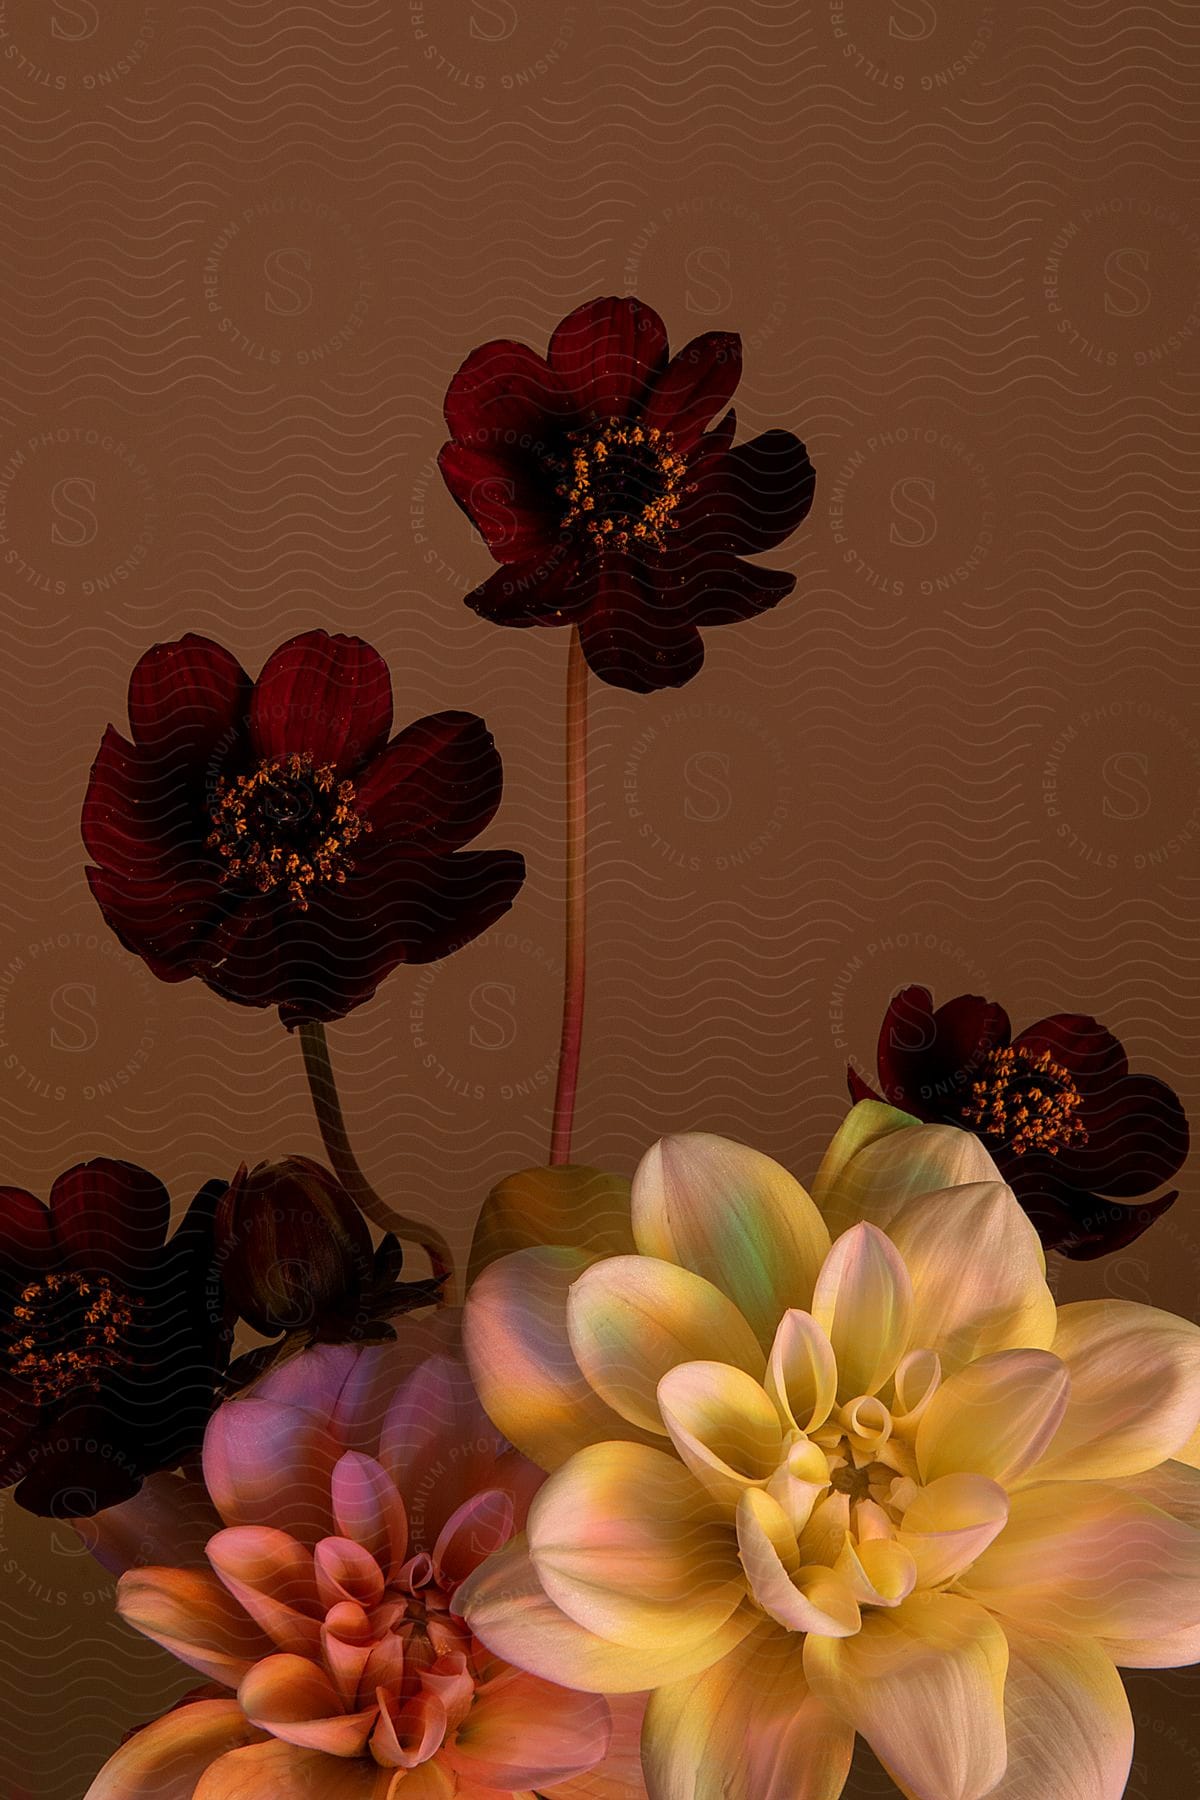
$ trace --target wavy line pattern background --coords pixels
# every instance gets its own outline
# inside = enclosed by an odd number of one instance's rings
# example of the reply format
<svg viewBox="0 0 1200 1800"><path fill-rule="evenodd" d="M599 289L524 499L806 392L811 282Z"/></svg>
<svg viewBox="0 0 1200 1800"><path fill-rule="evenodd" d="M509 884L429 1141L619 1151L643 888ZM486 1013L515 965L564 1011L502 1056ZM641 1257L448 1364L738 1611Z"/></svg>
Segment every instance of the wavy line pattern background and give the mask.
<svg viewBox="0 0 1200 1800"><path fill-rule="evenodd" d="M886 998L905 980L1003 996L1018 1023L1062 1007L1096 1012L1199 1113L1200 629L1195 491L1200 458L1200 18L1186 0L812 0L633 0L598 8L577 0L108 0L0 0L4 363L0 373L0 558L8 625L1 675L0 1179L42 1191L74 1159L120 1154L160 1171L180 1201L240 1158L316 1150L297 1052L273 1019L224 1006L196 984L162 987L111 942L85 888L77 810L104 723L122 719L128 667L151 641L192 628L224 640L254 669L283 636L317 623L362 633L390 658L400 719L452 704L484 712L504 752L509 788L490 841L524 847L531 877L509 921L448 964L396 975L331 1038L364 1163L406 1210L447 1221L461 1246L491 1180L545 1156L561 971L561 633L499 633L460 605L491 563L436 478L442 390L467 349L493 335L543 342L560 315L595 292L636 292L663 310L675 341L716 326L743 332L742 434L788 424L807 436L820 478L811 522L780 555L800 576L795 597L755 624L709 635L706 670L682 693L646 698L593 688L592 969L578 1152L625 1170L661 1130L700 1126L750 1140L806 1173L844 1106L844 1061L868 1067ZM113 1622L110 1589L68 1532L53 1533L0 1504L0 1796L75 1800L120 1733L188 1689L169 1659ZM1151 1237L1105 1265L1056 1271L1065 1296L1107 1291L1194 1313L1200 1261L1195 1158L1178 1205ZM1131 1677L1140 1735L1130 1799L1200 1792L1196 1678L1173 1672ZM861 1797L892 1791L867 1758L855 1776Z"/></svg>

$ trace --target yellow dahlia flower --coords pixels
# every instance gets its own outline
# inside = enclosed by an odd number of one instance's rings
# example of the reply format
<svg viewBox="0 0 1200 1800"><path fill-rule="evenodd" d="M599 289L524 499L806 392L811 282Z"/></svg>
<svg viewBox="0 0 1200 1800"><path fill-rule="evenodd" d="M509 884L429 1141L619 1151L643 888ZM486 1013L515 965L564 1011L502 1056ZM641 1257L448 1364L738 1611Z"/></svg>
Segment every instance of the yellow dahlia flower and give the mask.
<svg viewBox="0 0 1200 1800"><path fill-rule="evenodd" d="M1116 1666L1176 1666L1200 1656L1200 1329L1150 1307L1110 1299L1055 1307L1036 1233L976 1138L866 1101L851 1111L808 1193L770 1158L709 1135L663 1139L638 1167L626 1220L613 1220L613 1184L600 1188L606 1251L528 1245L486 1267L468 1299L467 1343L478 1389L498 1429L552 1474L532 1502L526 1534L468 1578L457 1599L473 1631L496 1655L554 1681L604 1693L650 1689L642 1753L651 1800L836 1800L859 1731L910 1800L1118 1800L1130 1766L1133 1724ZM549 1172L566 1195L572 1174Z"/></svg>

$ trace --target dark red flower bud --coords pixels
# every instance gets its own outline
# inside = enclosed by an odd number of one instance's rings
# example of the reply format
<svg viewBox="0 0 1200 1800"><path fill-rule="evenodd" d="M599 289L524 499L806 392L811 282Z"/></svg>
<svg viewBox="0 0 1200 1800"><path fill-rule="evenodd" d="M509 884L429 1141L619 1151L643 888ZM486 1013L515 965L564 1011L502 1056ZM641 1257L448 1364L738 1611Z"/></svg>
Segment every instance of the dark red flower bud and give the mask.
<svg viewBox="0 0 1200 1800"><path fill-rule="evenodd" d="M327 1168L305 1157L292 1157L239 1170L219 1205L216 1229L216 1259L226 1291L247 1323L265 1336L302 1331L318 1336L325 1321L351 1313L372 1279L374 1253L369 1228L347 1192Z"/></svg>

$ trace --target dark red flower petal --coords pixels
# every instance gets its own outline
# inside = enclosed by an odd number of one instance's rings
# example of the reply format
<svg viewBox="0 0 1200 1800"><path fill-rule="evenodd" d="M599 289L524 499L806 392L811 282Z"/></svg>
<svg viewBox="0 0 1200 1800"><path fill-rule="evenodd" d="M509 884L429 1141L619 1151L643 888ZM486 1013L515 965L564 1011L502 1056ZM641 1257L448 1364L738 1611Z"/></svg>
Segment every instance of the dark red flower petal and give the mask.
<svg viewBox="0 0 1200 1800"><path fill-rule="evenodd" d="M796 585L796 576L787 571L767 569L724 554L711 554L698 561L685 575L688 617L695 627L710 628L744 621L770 610L790 594Z"/></svg>
<svg viewBox="0 0 1200 1800"><path fill-rule="evenodd" d="M500 803L503 786L502 764L491 734L483 720L469 713L448 711L420 719L402 731L371 765L358 787L358 803L376 835L412 849L447 852L457 850L479 834L492 819Z"/></svg>
<svg viewBox="0 0 1200 1800"><path fill-rule="evenodd" d="M87 1517L130 1498L140 1489L145 1469L135 1444L136 1427L123 1424L98 1397L94 1402L80 1402L55 1417L52 1428L38 1431L11 1460L6 1471L8 1480L20 1479L13 1497L22 1508L36 1515L61 1519Z"/></svg>
<svg viewBox="0 0 1200 1800"><path fill-rule="evenodd" d="M1018 1200L1030 1218L1046 1250L1056 1250L1072 1260L1093 1260L1131 1245L1172 1206L1178 1196L1176 1190L1139 1204L1122 1205L1072 1185L1051 1165L1032 1171L1019 1171L1010 1178ZM1051 1158L1038 1159L1048 1165Z"/></svg>
<svg viewBox="0 0 1200 1800"><path fill-rule="evenodd" d="M391 678L384 659L361 639L314 630L290 640L272 654L257 680L250 705L251 736L256 753L263 758L275 758L291 752L310 753L318 764L333 764L342 772L351 772L383 747L392 726Z"/></svg>
<svg viewBox="0 0 1200 1800"><path fill-rule="evenodd" d="M209 822L197 809L199 786L183 772L162 761L155 753L130 743L110 725L106 731L90 773L81 816L81 831L86 849L100 864L120 870L129 877L202 879L211 860L203 845Z"/></svg>
<svg viewBox="0 0 1200 1800"><path fill-rule="evenodd" d="M1084 1096L1104 1099L1129 1073L1127 1057L1123 1046L1113 1034L1089 1015L1057 1014L1039 1021L1022 1031L1014 1041L1016 1047L1040 1053L1048 1050L1054 1061L1066 1068Z"/></svg>
<svg viewBox="0 0 1200 1800"><path fill-rule="evenodd" d="M560 536L561 504L551 485L532 468L505 459L490 450L451 442L443 446L437 462L450 493L478 530L497 561L512 563L552 548Z"/></svg>
<svg viewBox="0 0 1200 1800"><path fill-rule="evenodd" d="M881 1028L878 1046L878 1071L885 1097L893 1104L922 1119L961 1123L962 1107L969 1096L971 1079L981 1060L991 1050L1006 1046L1010 1039L1010 1024L1004 1008L979 996L961 995L934 1010L930 991L917 985L903 988L890 1003Z"/></svg>
<svg viewBox="0 0 1200 1800"><path fill-rule="evenodd" d="M624 556L599 559L586 574L588 603L579 625L583 650L592 672L610 684L643 693L686 684L703 665L704 643L688 616L686 590L657 584L654 572Z"/></svg>
<svg viewBox="0 0 1200 1800"><path fill-rule="evenodd" d="M852 1103L856 1104L864 1100L881 1101L881 1095L857 1073L853 1066L847 1064L847 1086Z"/></svg>
<svg viewBox="0 0 1200 1800"><path fill-rule="evenodd" d="M571 404L562 384L544 359L526 345L510 340L492 340L473 351L453 377L444 402L445 419L452 437L463 443L488 443L503 438L535 455L548 455L563 423L570 418Z"/></svg>
<svg viewBox="0 0 1200 1800"><path fill-rule="evenodd" d="M741 376L741 340L737 334L712 332L699 336L680 350L654 382L643 413L646 425L672 432L677 450L689 452L713 417L728 404Z"/></svg>
<svg viewBox="0 0 1200 1800"><path fill-rule="evenodd" d="M221 894L215 877L190 883L168 877L152 878L89 866L84 875L108 925L125 948L145 961L155 975L166 981L184 980L207 955L207 938Z"/></svg>
<svg viewBox="0 0 1200 1800"><path fill-rule="evenodd" d="M667 330L658 314L635 298L606 297L583 304L562 320L551 336L547 362L570 397L574 409L585 418L629 417L640 409L649 383L666 367L668 356Z"/></svg>
<svg viewBox="0 0 1200 1800"><path fill-rule="evenodd" d="M136 1165L102 1157L70 1168L56 1179L50 1192L49 1208L54 1238L64 1263L77 1269L125 1271L140 1275L165 1242L170 1218L170 1200L166 1188L156 1176Z"/></svg>
<svg viewBox="0 0 1200 1800"><path fill-rule="evenodd" d="M251 690L251 680L230 652L203 636L189 633L179 640L153 646L137 663L130 679L128 709L134 743L175 764L188 762L202 764L214 754L231 752L240 737Z"/></svg>
<svg viewBox="0 0 1200 1800"><path fill-rule="evenodd" d="M9 1302L32 1275L36 1276L51 1266L56 1254L49 1214L46 1208L36 1197L24 1190L14 1187L0 1189L0 1297Z"/></svg>
<svg viewBox="0 0 1200 1800"><path fill-rule="evenodd" d="M1110 1197L1132 1199L1153 1191L1174 1177L1187 1157L1190 1139L1189 1126L1180 1100L1166 1084L1151 1075L1126 1075L1102 1101L1088 1100L1078 1113L1089 1137L1085 1145L1061 1151L1057 1160L1063 1176Z"/></svg>
<svg viewBox="0 0 1200 1800"><path fill-rule="evenodd" d="M573 550L558 550L503 567L465 597L467 606L492 623L515 627L554 626L572 623L588 605L588 593L579 576L579 558Z"/></svg>
<svg viewBox="0 0 1200 1800"><path fill-rule="evenodd" d="M817 478L803 442L789 431L772 430L711 460L707 455L695 475L695 490L678 524L681 537L699 553L710 548L739 555L760 553L775 547L793 533L811 511Z"/></svg>

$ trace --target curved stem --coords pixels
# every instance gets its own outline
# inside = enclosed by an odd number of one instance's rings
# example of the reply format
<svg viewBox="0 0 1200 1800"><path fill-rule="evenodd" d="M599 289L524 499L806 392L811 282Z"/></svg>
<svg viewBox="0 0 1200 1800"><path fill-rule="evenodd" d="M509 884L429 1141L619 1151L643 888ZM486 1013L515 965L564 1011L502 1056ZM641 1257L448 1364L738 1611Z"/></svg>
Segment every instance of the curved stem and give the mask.
<svg viewBox="0 0 1200 1800"><path fill-rule="evenodd" d="M586 984L587 787L587 666L578 629L573 629L568 657L566 703L566 911L564 996L561 1041L551 1137L550 1162L552 1166L569 1163L581 1052Z"/></svg>
<svg viewBox="0 0 1200 1800"><path fill-rule="evenodd" d="M453 1260L447 1242L433 1226L409 1219L393 1211L372 1188L353 1153L335 1082L324 1024L317 1021L302 1023L298 1029L306 1076L318 1125L333 1172L366 1217L384 1231L416 1243L428 1254L435 1279L444 1280L453 1275Z"/></svg>

